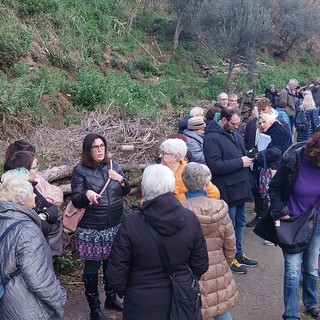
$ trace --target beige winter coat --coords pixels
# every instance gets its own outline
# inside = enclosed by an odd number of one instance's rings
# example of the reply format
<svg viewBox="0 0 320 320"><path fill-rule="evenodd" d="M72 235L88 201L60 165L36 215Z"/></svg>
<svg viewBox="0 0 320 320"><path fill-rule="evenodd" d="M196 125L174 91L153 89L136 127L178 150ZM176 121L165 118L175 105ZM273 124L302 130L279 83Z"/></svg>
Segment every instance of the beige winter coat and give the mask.
<svg viewBox="0 0 320 320"><path fill-rule="evenodd" d="M201 277L200 281L202 301L202 310L203 320L208 319L229 311L238 301L238 293L236 284L229 266L236 254L236 244L234 229L228 213L228 205L222 200L216 200L203 197L195 197L184 200L182 203L185 207L196 213L200 222L206 241L209 258L209 270Z"/></svg>

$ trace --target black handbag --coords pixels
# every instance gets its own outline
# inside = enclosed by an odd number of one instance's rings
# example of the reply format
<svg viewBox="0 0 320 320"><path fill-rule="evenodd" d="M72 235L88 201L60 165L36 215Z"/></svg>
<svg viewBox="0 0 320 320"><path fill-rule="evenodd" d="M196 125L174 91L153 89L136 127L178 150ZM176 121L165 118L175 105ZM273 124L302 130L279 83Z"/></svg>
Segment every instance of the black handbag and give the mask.
<svg viewBox="0 0 320 320"><path fill-rule="evenodd" d="M201 299L199 282L190 269L186 272L181 274L180 273L176 274L173 272L167 251L159 233L153 228L151 226L142 214L141 215L147 224L157 245L161 258L163 264L172 282L172 295L170 313L168 320L202 320L201 307Z"/></svg>
<svg viewBox="0 0 320 320"><path fill-rule="evenodd" d="M289 219L279 220L275 221L275 225L276 239L277 243L285 252L293 254L298 253L302 251L307 247L311 240L317 227L318 221L318 213L320 202L320 196L316 202L315 206L302 213L297 216L291 217Z"/></svg>

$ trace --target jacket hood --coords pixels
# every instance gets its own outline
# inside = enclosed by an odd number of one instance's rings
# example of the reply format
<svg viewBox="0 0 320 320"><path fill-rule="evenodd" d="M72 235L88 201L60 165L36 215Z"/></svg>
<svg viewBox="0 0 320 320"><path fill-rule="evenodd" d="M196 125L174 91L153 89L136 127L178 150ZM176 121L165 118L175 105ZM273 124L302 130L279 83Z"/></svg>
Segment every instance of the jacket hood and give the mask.
<svg viewBox="0 0 320 320"><path fill-rule="evenodd" d="M224 131L220 125L215 121L211 121L208 126L207 126L205 130L205 134L212 133L212 132L216 132L227 135L226 131L225 133Z"/></svg>
<svg viewBox="0 0 320 320"><path fill-rule="evenodd" d="M152 227L156 229L160 234L168 236L168 235L172 235L179 231L183 227L185 223L185 209L180 202L173 194L169 192L159 196L151 200L146 200L140 207L141 212Z"/></svg>
<svg viewBox="0 0 320 320"><path fill-rule="evenodd" d="M202 143L203 141L203 134L199 134L193 131L191 131L187 129L186 128L183 132L183 134L187 137L189 137L198 141Z"/></svg>
<svg viewBox="0 0 320 320"><path fill-rule="evenodd" d="M41 224L40 219L37 213L32 209L26 207L22 205L10 202L5 202L1 201L0 204L0 219L4 219L25 220L30 220L40 227L41 227Z"/></svg>

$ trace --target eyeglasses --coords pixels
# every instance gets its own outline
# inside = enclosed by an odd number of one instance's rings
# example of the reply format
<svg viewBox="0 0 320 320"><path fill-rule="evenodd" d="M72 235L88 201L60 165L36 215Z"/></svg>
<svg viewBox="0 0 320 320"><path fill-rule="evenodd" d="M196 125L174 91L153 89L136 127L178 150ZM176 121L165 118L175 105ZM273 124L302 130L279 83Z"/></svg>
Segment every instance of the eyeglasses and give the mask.
<svg viewBox="0 0 320 320"><path fill-rule="evenodd" d="M175 154L163 151L160 151L159 154L159 158L161 158L165 156L166 155L175 155Z"/></svg>
<svg viewBox="0 0 320 320"><path fill-rule="evenodd" d="M37 170L39 169L39 166L38 165L30 167L30 169Z"/></svg>
<svg viewBox="0 0 320 320"><path fill-rule="evenodd" d="M94 151L98 151L99 149L104 150L105 149L105 145L103 144L99 145L95 145L90 148L94 150Z"/></svg>
<svg viewBox="0 0 320 320"><path fill-rule="evenodd" d="M240 125L241 121L237 123L231 122L233 121L228 120L228 122L229 122L235 127Z"/></svg>

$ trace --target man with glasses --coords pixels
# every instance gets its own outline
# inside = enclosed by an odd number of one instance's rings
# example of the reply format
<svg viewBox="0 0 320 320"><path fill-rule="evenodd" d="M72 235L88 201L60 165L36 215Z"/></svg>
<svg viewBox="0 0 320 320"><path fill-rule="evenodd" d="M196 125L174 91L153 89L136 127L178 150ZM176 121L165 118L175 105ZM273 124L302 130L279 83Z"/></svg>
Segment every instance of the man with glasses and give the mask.
<svg viewBox="0 0 320 320"><path fill-rule="evenodd" d="M212 121L207 128L204 140L204 153L206 164L210 168L212 175L212 182L219 188L221 197L229 206L229 214L233 224L236 236L236 243L237 251L236 256L230 267L233 272L241 274L245 274L247 271L246 267L254 267L258 265L257 261L251 259L242 252L242 241L243 227L246 222L246 210L245 203L253 200L249 167L253 160L247 156L243 138L240 135L236 130L241 122L241 116L238 107L227 106L222 108L219 122Z"/></svg>

